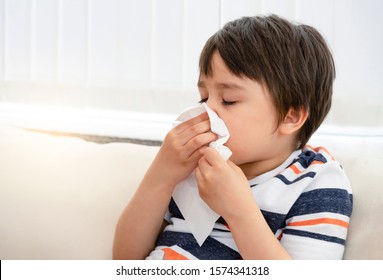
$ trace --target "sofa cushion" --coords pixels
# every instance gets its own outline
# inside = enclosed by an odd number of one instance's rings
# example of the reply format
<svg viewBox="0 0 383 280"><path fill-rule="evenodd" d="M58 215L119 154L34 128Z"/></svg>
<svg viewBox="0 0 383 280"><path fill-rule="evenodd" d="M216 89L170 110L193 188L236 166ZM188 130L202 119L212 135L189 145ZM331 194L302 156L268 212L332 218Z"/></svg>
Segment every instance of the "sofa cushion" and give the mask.
<svg viewBox="0 0 383 280"><path fill-rule="evenodd" d="M0 259L110 259L115 227L118 218L140 181L158 148L124 143L98 144L68 137L55 137L50 135L17 129L7 129L1 128L0 136Z"/></svg>

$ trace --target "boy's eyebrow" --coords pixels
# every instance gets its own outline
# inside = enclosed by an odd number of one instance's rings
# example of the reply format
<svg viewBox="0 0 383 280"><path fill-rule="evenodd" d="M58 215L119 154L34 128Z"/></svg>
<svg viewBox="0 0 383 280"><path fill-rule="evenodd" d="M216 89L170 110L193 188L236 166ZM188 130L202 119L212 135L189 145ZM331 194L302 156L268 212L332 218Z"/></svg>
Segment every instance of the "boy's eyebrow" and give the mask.
<svg viewBox="0 0 383 280"><path fill-rule="evenodd" d="M217 87L219 88L228 89L232 89L243 90L244 88L244 87L236 83L217 83Z"/></svg>
<svg viewBox="0 0 383 280"><path fill-rule="evenodd" d="M230 83L220 82L215 84L216 87L222 89L232 89L243 90L246 88L236 83ZM205 85L204 81L198 81L197 86L200 87L198 88L205 87Z"/></svg>

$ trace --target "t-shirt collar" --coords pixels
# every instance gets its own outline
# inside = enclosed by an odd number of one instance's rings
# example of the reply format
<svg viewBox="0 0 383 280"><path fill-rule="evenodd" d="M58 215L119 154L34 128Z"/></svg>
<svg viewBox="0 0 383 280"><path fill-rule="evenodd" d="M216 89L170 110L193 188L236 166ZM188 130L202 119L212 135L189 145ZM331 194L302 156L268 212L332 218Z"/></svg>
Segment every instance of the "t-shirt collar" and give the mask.
<svg viewBox="0 0 383 280"><path fill-rule="evenodd" d="M287 168L298 155L303 151L299 149L300 150L295 150L283 163L274 169L260 175L254 178L249 180L249 184L252 185L257 185L262 183L274 177L281 172Z"/></svg>

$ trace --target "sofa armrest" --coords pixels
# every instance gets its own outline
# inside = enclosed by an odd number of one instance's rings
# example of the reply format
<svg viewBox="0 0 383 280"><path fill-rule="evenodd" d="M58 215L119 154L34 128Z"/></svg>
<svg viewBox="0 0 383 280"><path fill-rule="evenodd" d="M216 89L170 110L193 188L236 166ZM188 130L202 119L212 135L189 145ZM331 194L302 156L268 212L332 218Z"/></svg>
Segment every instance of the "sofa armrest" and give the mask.
<svg viewBox="0 0 383 280"><path fill-rule="evenodd" d="M120 214L134 192L154 156L159 148L140 145L122 143L98 144L68 137L58 137L19 129L0 127L0 259L111 259L115 226Z"/></svg>

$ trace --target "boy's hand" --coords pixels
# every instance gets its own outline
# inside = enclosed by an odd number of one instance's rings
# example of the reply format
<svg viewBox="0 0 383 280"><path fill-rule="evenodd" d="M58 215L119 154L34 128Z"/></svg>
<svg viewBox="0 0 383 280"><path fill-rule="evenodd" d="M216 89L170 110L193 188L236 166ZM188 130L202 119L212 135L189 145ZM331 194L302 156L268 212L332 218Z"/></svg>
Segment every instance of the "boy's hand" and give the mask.
<svg viewBox="0 0 383 280"><path fill-rule="evenodd" d="M204 151L204 155L199 161L196 170L196 176L198 183L200 197L209 205L209 207L223 217L226 221L237 216L241 216L245 212L242 212L252 208L250 206L254 206L255 201L254 199L246 177L239 167L229 160L225 161L221 155L214 148L209 148Z"/></svg>
<svg viewBox="0 0 383 280"><path fill-rule="evenodd" d="M167 134L161 147L156 157L149 170L159 183L161 182L173 187L193 172L197 165L198 161L202 156L209 143L216 140L217 136L210 131L210 122L207 113L204 113L200 115L176 126Z"/></svg>

